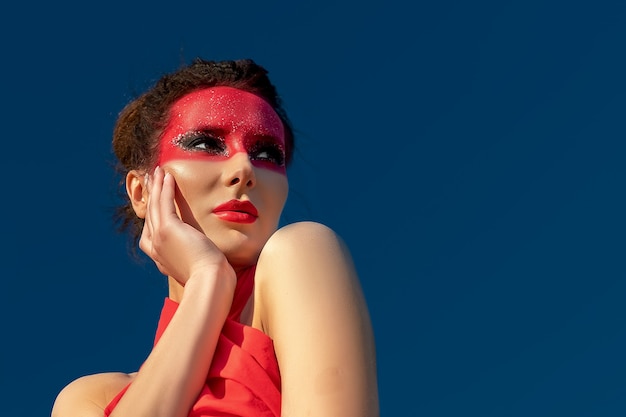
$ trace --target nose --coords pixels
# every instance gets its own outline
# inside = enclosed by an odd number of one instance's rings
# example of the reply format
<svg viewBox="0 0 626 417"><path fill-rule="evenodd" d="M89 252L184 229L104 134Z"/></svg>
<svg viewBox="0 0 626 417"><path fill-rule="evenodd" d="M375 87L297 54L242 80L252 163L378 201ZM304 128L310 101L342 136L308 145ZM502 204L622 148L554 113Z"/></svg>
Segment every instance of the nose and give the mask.
<svg viewBox="0 0 626 417"><path fill-rule="evenodd" d="M225 186L244 186L248 188L253 188L256 184L255 170L246 152L238 152L231 156L223 173L224 177Z"/></svg>

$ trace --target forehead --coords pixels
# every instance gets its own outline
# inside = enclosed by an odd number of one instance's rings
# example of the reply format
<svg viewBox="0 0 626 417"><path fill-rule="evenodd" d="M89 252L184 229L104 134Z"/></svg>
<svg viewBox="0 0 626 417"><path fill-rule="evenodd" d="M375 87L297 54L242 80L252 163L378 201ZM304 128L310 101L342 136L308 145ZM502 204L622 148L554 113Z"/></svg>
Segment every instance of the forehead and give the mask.
<svg viewBox="0 0 626 417"><path fill-rule="evenodd" d="M187 94L176 101L170 111L170 119L166 128L169 133L174 134L183 133L191 129L218 128L230 131L251 130L258 134L275 136L280 138L284 138L284 127L279 117L270 104L257 95L231 87L223 86L218 86L198 90Z"/></svg>

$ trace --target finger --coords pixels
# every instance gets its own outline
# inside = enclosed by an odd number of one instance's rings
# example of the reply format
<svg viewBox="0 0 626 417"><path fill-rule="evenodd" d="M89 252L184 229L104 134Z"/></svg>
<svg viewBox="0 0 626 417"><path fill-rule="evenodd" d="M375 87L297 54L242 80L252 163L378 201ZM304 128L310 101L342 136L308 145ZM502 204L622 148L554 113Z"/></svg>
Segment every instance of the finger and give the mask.
<svg viewBox="0 0 626 417"><path fill-rule="evenodd" d="M160 222L160 204L163 175L162 169L157 166L150 181L150 196L148 210L150 217L150 227L151 237L154 238L155 232L159 230Z"/></svg>
<svg viewBox="0 0 626 417"><path fill-rule="evenodd" d="M151 186L153 182L150 174L146 172L145 177L145 186L147 190L146 203L146 211L144 219L144 224L142 232L142 239L145 233L148 238L151 238L153 231L152 221L152 217L150 214L151 206L153 201L152 198Z"/></svg>
<svg viewBox="0 0 626 417"><path fill-rule="evenodd" d="M171 219L174 218L178 219L176 214L175 195L175 180L172 174L168 172L164 173L163 186L161 192L161 213L163 216Z"/></svg>

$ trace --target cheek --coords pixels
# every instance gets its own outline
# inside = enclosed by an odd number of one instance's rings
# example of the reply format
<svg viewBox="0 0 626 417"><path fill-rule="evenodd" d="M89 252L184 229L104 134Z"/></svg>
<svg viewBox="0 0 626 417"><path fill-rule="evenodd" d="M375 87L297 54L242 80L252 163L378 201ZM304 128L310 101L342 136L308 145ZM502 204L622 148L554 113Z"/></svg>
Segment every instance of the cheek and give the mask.
<svg viewBox="0 0 626 417"><path fill-rule="evenodd" d="M259 160L253 160L252 163L255 167L264 169L269 170L275 172L284 176L286 176L286 166L284 165L280 166L270 162Z"/></svg>
<svg viewBox="0 0 626 417"><path fill-rule="evenodd" d="M283 209L288 195L289 187L286 175L269 171L265 171L262 180L267 192L266 194L267 198L267 205L279 216Z"/></svg>
<svg viewBox="0 0 626 417"><path fill-rule="evenodd" d="M182 161L178 160L167 163L163 165L163 169L173 175L176 183L175 203L178 216L185 222L199 229L193 213L194 206L203 201L219 177L219 173L216 168L214 171L210 166L205 163L195 163L191 161ZM207 181L200 181L201 177Z"/></svg>
<svg viewBox="0 0 626 417"><path fill-rule="evenodd" d="M218 182L221 175L221 164L206 163L205 161L187 160L175 160L164 163L161 167L166 171L172 174L178 187L183 190L192 192L195 189L216 183Z"/></svg>

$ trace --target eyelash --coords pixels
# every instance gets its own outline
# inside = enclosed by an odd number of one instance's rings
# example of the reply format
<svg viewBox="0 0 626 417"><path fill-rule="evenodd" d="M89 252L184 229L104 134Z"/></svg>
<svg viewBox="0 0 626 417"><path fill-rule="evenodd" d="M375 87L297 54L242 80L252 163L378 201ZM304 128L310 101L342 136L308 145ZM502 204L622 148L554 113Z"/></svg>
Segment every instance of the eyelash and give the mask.
<svg viewBox="0 0 626 417"><path fill-rule="evenodd" d="M256 142L251 148L249 153L253 156L253 159L263 161L269 162L280 167L284 166L285 162L285 155L284 151L278 144L270 142ZM264 153L268 155L264 157L259 156Z"/></svg>
<svg viewBox="0 0 626 417"><path fill-rule="evenodd" d="M227 147L222 139L206 132L189 132L184 134L174 142L184 149L194 151L200 151L208 153L212 155L227 155ZM200 147L199 145L204 145L204 147Z"/></svg>
<svg viewBox="0 0 626 417"><path fill-rule="evenodd" d="M228 156L228 149L223 139L207 132L189 132L180 136L175 142L176 145L188 150L205 152L212 155L224 156ZM249 154L252 160L256 160L268 162L281 167L285 165L285 153L281 146L275 143L266 141L260 141L255 143L250 147ZM265 153L267 156L259 156Z"/></svg>

